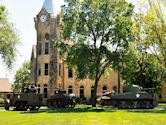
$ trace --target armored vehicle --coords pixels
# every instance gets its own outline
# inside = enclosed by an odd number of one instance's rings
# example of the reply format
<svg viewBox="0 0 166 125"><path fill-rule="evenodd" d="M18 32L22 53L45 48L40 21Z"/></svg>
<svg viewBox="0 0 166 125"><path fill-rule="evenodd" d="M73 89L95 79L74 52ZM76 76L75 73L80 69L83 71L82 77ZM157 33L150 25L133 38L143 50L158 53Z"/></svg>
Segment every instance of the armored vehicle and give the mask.
<svg viewBox="0 0 166 125"><path fill-rule="evenodd" d="M14 107L16 111L17 110L28 110L26 109L34 110L38 110L43 103L42 104L43 99L43 95L41 94L36 94L36 89L34 85L29 85L25 87L24 88L24 89L22 93L17 94L13 94L12 98L10 100L6 99L5 102L5 109L8 110L9 110L10 106Z"/></svg>
<svg viewBox="0 0 166 125"><path fill-rule="evenodd" d="M100 101L101 101L101 105L112 105L120 109L149 109L153 108L157 106L157 102L152 95L152 94L145 92L147 91L142 91L142 88L136 85L127 85L125 88L123 93L121 94L112 93L108 93L103 96Z"/></svg>
<svg viewBox="0 0 166 125"><path fill-rule="evenodd" d="M55 95L54 95L47 99L47 107L52 108L60 108L71 107L69 106L74 107L75 107L76 101L75 102L76 98L74 94L66 94L65 95L66 91L62 91L58 90L59 91L56 91Z"/></svg>

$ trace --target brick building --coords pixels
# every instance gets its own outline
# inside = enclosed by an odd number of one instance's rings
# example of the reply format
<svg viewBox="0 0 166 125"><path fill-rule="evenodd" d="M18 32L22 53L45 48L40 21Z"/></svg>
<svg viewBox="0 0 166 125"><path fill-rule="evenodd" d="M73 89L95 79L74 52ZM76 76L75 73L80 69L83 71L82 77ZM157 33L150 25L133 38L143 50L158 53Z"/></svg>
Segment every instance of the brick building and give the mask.
<svg viewBox="0 0 166 125"><path fill-rule="evenodd" d="M34 19L35 23L35 28L37 32L37 44L32 46L31 65L31 75L32 83L37 85L39 88L38 92L45 94L45 98L46 96L54 94L55 91L60 89L61 90L66 90L67 93L75 93L77 97L85 98L87 99L91 98L93 91L94 81L89 79L85 79L81 81L76 80L76 77L73 71L73 70L68 68L65 62L65 60L60 59L58 55L58 49L54 47L53 48L54 41L61 39L60 36L60 25L59 27L60 19L60 15L55 15L54 7L53 4L53 0L45 0L43 6L41 10ZM118 81L117 79L117 75L114 71L110 72L110 76L106 79L103 75L99 82L98 91L98 93L102 93L107 91L116 90Z"/></svg>
<svg viewBox="0 0 166 125"><path fill-rule="evenodd" d="M81 81L77 81L74 73L72 69L68 69L67 64L66 66L65 60L60 59L58 55L58 49L54 47L53 48L54 41L58 41L61 37L61 32L60 25L61 15L57 15L54 13L56 13L54 9L53 0L45 0L43 6L41 10L34 19L35 24L35 28L37 32L37 44L32 46L31 65L31 75L32 83L37 85L39 88L39 93L44 93L46 98L48 95L52 95L57 90L66 90L67 93L75 93L77 97L82 97L80 98L86 97L87 99L91 98L93 91L94 81L93 81L89 79L85 79ZM98 93L102 93L106 91L109 91L116 90L118 83L117 77L117 73L113 72L110 72L110 76L106 79L103 75L99 82L98 91ZM164 84L162 91L162 96L165 101L166 99L166 84ZM122 86L121 89L122 91Z"/></svg>

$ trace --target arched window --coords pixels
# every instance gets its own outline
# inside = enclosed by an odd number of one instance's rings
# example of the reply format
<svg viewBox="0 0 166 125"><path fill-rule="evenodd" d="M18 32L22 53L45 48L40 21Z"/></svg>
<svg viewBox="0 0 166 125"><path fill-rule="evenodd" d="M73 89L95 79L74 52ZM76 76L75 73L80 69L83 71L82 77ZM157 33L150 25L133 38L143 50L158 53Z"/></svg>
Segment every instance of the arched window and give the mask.
<svg viewBox="0 0 166 125"><path fill-rule="evenodd" d="M48 94L47 96L48 92L47 84L44 84L44 97L47 98Z"/></svg>
<svg viewBox="0 0 166 125"><path fill-rule="evenodd" d="M40 84L38 84L37 88L38 86L38 93L40 93Z"/></svg>
<svg viewBox="0 0 166 125"><path fill-rule="evenodd" d="M84 87L82 85L80 88L80 98L84 98Z"/></svg>
<svg viewBox="0 0 166 125"><path fill-rule="evenodd" d="M117 92L117 87L115 85L113 88L114 93L115 92Z"/></svg>
<svg viewBox="0 0 166 125"><path fill-rule="evenodd" d="M94 86L92 86L91 89L91 98L93 98L94 88Z"/></svg>
<svg viewBox="0 0 166 125"><path fill-rule="evenodd" d="M68 94L74 93L73 92L73 88L74 87L70 86L68 88Z"/></svg>
<svg viewBox="0 0 166 125"><path fill-rule="evenodd" d="M103 86L103 93L107 92L107 87L105 86Z"/></svg>

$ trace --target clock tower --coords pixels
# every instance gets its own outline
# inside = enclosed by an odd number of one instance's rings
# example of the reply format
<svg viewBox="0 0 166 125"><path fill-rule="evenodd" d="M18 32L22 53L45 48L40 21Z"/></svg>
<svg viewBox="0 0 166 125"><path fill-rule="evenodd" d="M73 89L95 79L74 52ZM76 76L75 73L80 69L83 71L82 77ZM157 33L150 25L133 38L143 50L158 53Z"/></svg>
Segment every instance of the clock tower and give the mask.
<svg viewBox="0 0 166 125"><path fill-rule="evenodd" d="M45 97L47 97L47 94L53 94L57 87L56 82L57 84L57 67L58 57L57 50L54 46L55 41L56 41L59 39L60 29L59 27L60 17L59 15L55 15L53 0L45 0L41 10L38 14L34 19L35 23L35 28L37 32L37 36L36 53L36 77L34 81L40 89L40 93L44 93Z"/></svg>

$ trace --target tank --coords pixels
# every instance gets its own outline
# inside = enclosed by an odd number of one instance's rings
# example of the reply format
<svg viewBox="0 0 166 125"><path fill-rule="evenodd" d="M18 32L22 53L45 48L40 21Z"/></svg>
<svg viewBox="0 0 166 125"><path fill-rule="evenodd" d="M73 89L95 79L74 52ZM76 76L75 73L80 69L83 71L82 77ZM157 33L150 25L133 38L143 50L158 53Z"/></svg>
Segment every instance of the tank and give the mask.
<svg viewBox="0 0 166 125"><path fill-rule="evenodd" d="M55 95L54 95L47 99L47 107L50 108L62 108L71 107L75 107L76 101L75 102L76 98L74 94L66 94L65 95L66 91L62 91L58 90L59 91L56 91Z"/></svg>
<svg viewBox="0 0 166 125"><path fill-rule="evenodd" d="M43 95L41 94L36 94L36 87L33 85L29 85L25 87L24 86L23 92L18 94L13 94L13 96L10 100L8 99L5 100L5 109L8 110L9 110L10 106L14 107L16 111L17 110L28 110L26 109L34 110L38 110L40 107L41 106L43 105Z"/></svg>
<svg viewBox="0 0 166 125"><path fill-rule="evenodd" d="M142 91L142 87L135 85L127 85L125 88L123 93L122 94L118 94L113 92L109 93L107 93L103 96L102 96L100 101L101 105L112 105L120 109L151 109L157 106L157 102L154 98L152 94L145 92L147 91Z"/></svg>

